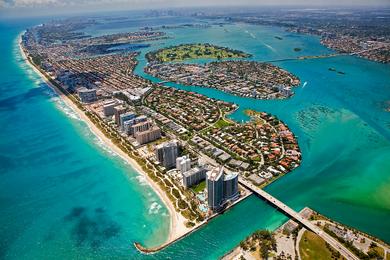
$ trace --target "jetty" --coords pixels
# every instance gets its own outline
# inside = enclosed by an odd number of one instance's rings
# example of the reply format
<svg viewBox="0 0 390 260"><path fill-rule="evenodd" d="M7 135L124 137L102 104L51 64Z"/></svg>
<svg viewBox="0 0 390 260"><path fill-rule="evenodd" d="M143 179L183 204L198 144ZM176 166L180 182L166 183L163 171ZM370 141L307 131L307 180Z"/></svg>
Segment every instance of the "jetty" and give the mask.
<svg viewBox="0 0 390 260"><path fill-rule="evenodd" d="M203 221L199 223L194 227L187 232L178 237L175 238L166 242L161 245L154 247L149 247L149 248L144 246L140 243L138 242L134 242L133 244L136 249L141 253L147 255L156 253L181 240L198 230L202 227L204 226L216 217L224 213L240 202L244 200L253 194L250 190L247 193L229 205L224 208L219 212L215 213Z"/></svg>

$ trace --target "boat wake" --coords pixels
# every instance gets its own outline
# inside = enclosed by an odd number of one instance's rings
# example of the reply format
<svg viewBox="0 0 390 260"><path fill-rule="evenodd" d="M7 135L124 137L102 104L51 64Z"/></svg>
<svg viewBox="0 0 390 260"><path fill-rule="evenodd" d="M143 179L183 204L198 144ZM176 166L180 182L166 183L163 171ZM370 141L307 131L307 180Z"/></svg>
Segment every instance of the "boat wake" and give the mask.
<svg viewBox="0 0 390 260"><path fill-rule="evenodd" d="M270 45L263 42L260 42L273 52L276 53L277 53L277 50Z"/></svg>

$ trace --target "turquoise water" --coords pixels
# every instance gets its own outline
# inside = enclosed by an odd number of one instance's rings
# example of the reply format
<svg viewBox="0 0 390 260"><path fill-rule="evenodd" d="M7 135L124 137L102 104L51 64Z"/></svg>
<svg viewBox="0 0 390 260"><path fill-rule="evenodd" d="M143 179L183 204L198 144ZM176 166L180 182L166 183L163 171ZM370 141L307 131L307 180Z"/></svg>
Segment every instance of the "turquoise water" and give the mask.
<svg viewBox="0 0 390 260"><path fill-rule="evenodd" d="M156 255L146 257L138 253L131 244L136 240L151 246L163 242L167 237L169 220L167 211L155 194L130 167L104 147L74 113L65 106L20 59L16 43L17 35L26 28L43 20L0 21L1 42L0 47L0 124L2 128L0 135L0 258L12 259L77 258L172 258L185 259L206 258L213 259L225 253L251 232L260 228L275 228L286 220L283 215L256 197L250 197L200 230ZM384 103L390 99L390 66L376 63L353 57L338 57L326 59L282 62L277 64L299 76L308 85L297 89L293 98L281 101L264 101L240 98L207 88L175 86L239 104L241 108L231 117L239 121L248 119L242 112L247 108L273 113L286 122L297 135L303 154L303 165L267 188L269 192L296 209L309 206L339 221L390 241L390 139L390 113L384 111ZM296 56L295 47L303 48L299 55L315 55L333 52L320 45L317 37L286 33L282 29L239 24L205 29L184 29L166 30L172 39L151 42L151 47L142 50L136 73L150 78L141 71L145 63L143 56L147 51L178 43L191 42L211 42L252 53L255 60L271 60ZM111 31L115 26L105 25L104 28L92 28L95 34ZM116 30L134 30L140 23L135 22ZM329 71L330 66L346 73L342 75ZM283 41L278 40L273 36L283 36Z"/></svg>
<svg viewBox="0 0 390 260"><path fill-rule="evenodd" d="M385 111L386 104L390 99L390 66L350 56L340 56L325 59L302 60L279 62L274 63L296 74L306 85L295 89L296 94L290 100L277 100L263 101L233 96L214 89L186 86L170 83L174 87L197 92L215 98L238 104L241 108L230 117L238 121L249 120L243 111L247 109L270 112L286 122L297 135L303 154L302 166L265 189L296 209L308 206L343 223L353 226L388 241L390 241L390 113ZM195 42L209 42L242 50L253 54L252 60L268 61L295 57L299 55L317 55L334 53L320 44L317 37L287 33L279 28L237 24L220 27L214 27L203 31L195 30L172 30L167 33L175 35L175 39L161 45L169 46L175 43ZM143 55L149 50L145 48L140 56L140 63L136 70L137 73L154 81L159 80L144 73L142 69L146 63ZM329 71L330 66L346 73L344 75ZM296 47L303 48L299 54L292 49ZM282 36L283 40L276 39L275 35ZM161 46L157 44L149 49L155 49Z"/></svg>
<svg viewBox="0 0 390 260"><path fill-rule="evenodd" d="M2 130L0 134L0 258L17 259L71 258L119 255L128 256L136 253L131 242L140 240L149 245L158 245L167 238L169 226L169 215L159 198L138 174L117 156L113 154L93 135L82 121L54 95L35 73L20 59L16 38L21 31L33 23L11 22L0 25L1 36L0 123Z"/></svg>

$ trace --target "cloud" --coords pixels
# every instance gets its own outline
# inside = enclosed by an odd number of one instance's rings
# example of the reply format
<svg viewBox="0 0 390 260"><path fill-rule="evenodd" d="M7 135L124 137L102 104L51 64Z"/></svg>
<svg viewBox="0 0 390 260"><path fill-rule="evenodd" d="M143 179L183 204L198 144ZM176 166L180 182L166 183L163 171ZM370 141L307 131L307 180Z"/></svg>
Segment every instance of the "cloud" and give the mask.
<svg viewBox="0 0 390 260"><path fill-rule="evenodd" d="M148 0L144 1L140 0L0 0L0 6L6 7L19 8L39 8L43 7L64 6L95 6L117 4L139 5L143 5L144 3L151 4L157 3L158 4L162 4L165 2L171 2L173 1L155 0Z"/></svg>
<svg viewBox="0 0 390 260"><path fill-rule="evenodd" d="M42 6L46 6L54 4L58 4L60 2L57 0L1 0L0 2L0 6L5 7L17 8L22 7L31 7Z"/></svg>
<svg viewBox="0 0 390 260"><path fill-rule="evenodd" d="M61 7L61 9L77 9L76 7L92 9L101 9L105 10L114 8L122 10L126 9L151 8L169 8L178 7L201 6L228 6L245 5L249 6L274 5L342 5L373 5L389 5L389 0L373 0L368 3L366 0L283 0L240 0L238 3L237 0L199 0L195 1L191 0L0 0L0 9L12 9L16 10L19 9L23 10L34 9L49 9L57 7Z"/></svg>

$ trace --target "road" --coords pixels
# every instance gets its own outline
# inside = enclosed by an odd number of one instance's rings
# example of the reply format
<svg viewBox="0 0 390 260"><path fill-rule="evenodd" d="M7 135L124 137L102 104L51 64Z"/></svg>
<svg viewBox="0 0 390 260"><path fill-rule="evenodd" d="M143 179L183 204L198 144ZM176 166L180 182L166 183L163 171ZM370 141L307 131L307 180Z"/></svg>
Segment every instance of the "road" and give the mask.
<svg viewBox="0 0 390 260"><path fill-rule="evenodd" d="M274 197L263 190L254 185L249 181L246 180L239 176L239 183L255 193L279 209L305 227L319 236L323 239L334 248L339 251L341 255L347 259L356 260L360 259L353 254L337 240L325 232L319 227L315 225L308 220L304 218L297 212L279 200Z"/></svg>

